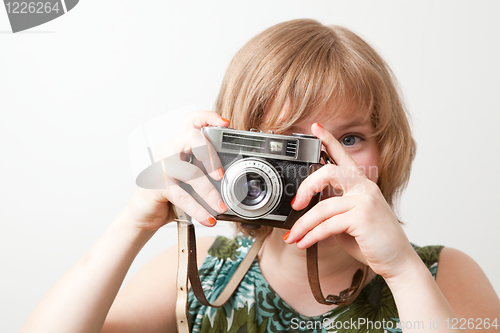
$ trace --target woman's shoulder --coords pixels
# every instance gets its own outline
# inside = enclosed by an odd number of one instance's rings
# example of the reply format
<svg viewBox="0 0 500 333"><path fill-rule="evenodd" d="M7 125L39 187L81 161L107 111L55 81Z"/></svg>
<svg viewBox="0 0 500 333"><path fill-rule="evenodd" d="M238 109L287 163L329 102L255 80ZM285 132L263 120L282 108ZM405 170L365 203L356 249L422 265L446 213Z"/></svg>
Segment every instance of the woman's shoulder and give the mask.
<svg viewBox="0 0 500 333"><path fill-rule="evenodd" d="M475 260L463 252L459 250L441 245L419 246L412 244L415 251L419 256L423 262L429 269L436 279L438 283L444 280L456 279L463 275L472 276L481 276L485 274Z"/></svg>
<svg viewBox="0 0 500 333"><path fill-rule="evenodd" d="M483 271L477 262L468 255L461 251L450 247L444 247L441 252L439 258L439 267L437 277L438 284L444 281L455 281L458 283L462 278L464 283L459 283L463 286L467 284L467 279L469 283L475 280L480 280L487 279Z"/></svg>
<svg viewBox="0 0 500 333"><path fill-rule="evenodd" d="M437 272L436 281L441 291L452 307L459 318L497 318L500 311L500 301L486 275L477 262L468 255L461 251L453 248L446 247L441 250L439 261L439 267Z"/></svg>
<svg viewBox="0 0 500 333"><path fill-rule="evenodd" d="M452 280L460 279L463 275L469 278L474 276L481 277L486 277L483 271L477 262L468 255L461 251L450 247L443 247L439 256L439 267L437 277L438 283L443 280L454 279Z"/></svg>

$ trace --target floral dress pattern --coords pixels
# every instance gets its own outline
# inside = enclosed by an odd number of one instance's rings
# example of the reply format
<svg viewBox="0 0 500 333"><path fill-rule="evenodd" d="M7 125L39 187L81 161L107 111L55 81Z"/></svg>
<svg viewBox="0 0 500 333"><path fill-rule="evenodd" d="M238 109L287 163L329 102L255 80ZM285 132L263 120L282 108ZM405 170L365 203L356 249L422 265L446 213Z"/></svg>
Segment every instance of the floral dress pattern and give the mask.
<svg viewBox="0 0 500 333"><path fill-rule="evenodd" d="M222 308L207 307L200 304L192 292L189 293L188 309L191 332L243 333L274 332L310 332L314 333L331 332L386 332L390 333L401 332L397 309L390 290L381 276L376 276L363 289L360 294L352 304L339 306L319 316L310 317L299 314L280 298L263 277L256 258L249 270L233 295ZM253 238L238 236L233 240L219 235L213 243L199 271L202 286L209 301L213 302L224 288L241 261L246 255L253 242ZM415 250L435 278L439 256L442 246L418 247L414 245Z"/></svg>

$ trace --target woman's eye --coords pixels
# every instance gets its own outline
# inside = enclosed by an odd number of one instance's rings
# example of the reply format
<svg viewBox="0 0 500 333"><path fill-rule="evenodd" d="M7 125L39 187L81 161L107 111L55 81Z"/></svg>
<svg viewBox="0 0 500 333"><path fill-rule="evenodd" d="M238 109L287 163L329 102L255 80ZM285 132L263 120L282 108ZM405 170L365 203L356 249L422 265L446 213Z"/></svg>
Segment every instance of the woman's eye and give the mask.
<svg viewBox="0 0 500 333"><path fill-rule="evenodd" d="M342 145L347 146L347 147L352 146L358 143L362 140L364 140L360 137L355 135L349 135L345 137L341 140Z"/></svg>

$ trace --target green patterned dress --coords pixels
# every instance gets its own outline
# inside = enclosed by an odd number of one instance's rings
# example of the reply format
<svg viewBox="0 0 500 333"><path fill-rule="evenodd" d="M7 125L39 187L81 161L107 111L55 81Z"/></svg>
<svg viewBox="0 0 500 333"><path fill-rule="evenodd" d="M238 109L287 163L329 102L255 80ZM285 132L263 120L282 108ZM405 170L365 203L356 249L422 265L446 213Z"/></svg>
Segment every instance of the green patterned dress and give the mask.
<svg viewBox="0 0 500 333"><path fill-rule="evenodd" d="M190 292L188 304L189 316L192 332L215 332L220 333L235 332L340 332L401 332L396 305L389 288L381 276L377 276L371 280L352 304L339 306L319 316L310 317L299 314L280 298L264 278L255 259L251 267L234 294L222 308L207 307L200 304L192 292ZM252 238L240 236L233 240L219 236L210 248L199 273L207 299L212 302L217 298L241 261L246 255L253 242ZM436 275L438 260L442 246L433 246L421 247L413 246L434 277Z"/></svg>

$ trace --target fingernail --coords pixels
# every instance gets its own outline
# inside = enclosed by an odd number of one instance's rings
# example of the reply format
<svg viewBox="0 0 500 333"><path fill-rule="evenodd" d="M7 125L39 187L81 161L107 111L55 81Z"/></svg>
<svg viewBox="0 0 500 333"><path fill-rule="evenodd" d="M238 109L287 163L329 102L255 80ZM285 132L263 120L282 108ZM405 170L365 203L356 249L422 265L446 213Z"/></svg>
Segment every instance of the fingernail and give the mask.
<svg viewBox="0 0 500 333"><path fill-rule="evenodd" d="M221 120L223 120L225 122L229 123L230 121L222 117L221 116Z"/></svg>
<svg viewBox="0 0 500 333"><path fill-rule="evenodd" d="M322 129L323 129L322 125L318 123L315 124Z"/></svg>
<svg viewBox="0 0 500 333"><path fill-rule="evenodd" d="M221 212L224 212L228 210L228 208L224 202L220 199L219 198L218 204L219 208L223 211Z"/></svg>
<svg viewBox="0 0 500 333"><path fill-rule="evenodd" d="M297 245L300 241L302 241L305 236L296 241Z"/></svg>
<svg viewBox="0 0 500 333"><path fill-rule="evenodd" d="M216 220L214 217L210 216L208 219L209 224L213 226L214 225L215 225L217 221Z"/></svg>
<svg viewBox="0 0 500 333"><path fill-rule="evenodd" d="M219 167L217 171L219 178L222 179L224 174L224 171L222 167Z"/></svg>
<svg viewBox="0 0 500 333"><path fill-rule="evenodd" d="M292 200L291 204L292 208L296 199L296 195Z"/></svg>
<svg viewBox="0 0 500 333"><path fill-rule="evenodd" d="M290 234L290 230L286 232L282 237L285 242L288 238Z"/></svg>

